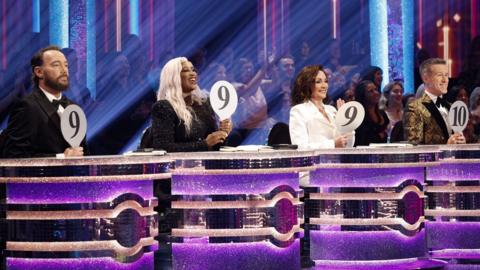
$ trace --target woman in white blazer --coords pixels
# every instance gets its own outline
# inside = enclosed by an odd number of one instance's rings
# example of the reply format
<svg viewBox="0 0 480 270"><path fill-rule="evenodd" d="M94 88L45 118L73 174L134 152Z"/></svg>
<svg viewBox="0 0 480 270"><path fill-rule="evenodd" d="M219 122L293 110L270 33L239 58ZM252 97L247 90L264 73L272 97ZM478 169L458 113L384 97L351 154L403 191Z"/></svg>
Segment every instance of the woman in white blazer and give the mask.
<svg viewBox="0 0 480 270"><path fill-rule="evenodd" d="M290 111L290 117L289 128L292 144L298 145L300 149L331 148L340 148L353 146L354 137L352 133L348 134L339 134L335 125L335 117L337 110L332 106L323 103L327 96L328 86L328 78L321 65L305 66L297 76L292 94L292 107ZM346 102L340 99L336 101L338 108Z"/></svg>

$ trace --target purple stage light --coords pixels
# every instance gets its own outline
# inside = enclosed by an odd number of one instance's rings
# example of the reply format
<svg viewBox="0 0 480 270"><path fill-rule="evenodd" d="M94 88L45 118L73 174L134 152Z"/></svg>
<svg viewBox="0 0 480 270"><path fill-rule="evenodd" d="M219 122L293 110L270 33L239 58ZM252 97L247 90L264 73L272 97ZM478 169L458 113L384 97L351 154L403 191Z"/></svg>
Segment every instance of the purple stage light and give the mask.
<svg viewBox="0 0 480 270"><path fill-rule="evenodd" d="M270 192L275 188L279 186L286 185L296 189L298 186L298 173L278 173L274 174L229 174L193 175L172 175L172 194L177 195L191 195L189 194L202 195L231 194L265 194Z"/></svg>
<svg viewBox="0 0 480 270"><path fill-rule="evenodd" d="M122 263L110 258L92 258L70 259L61 259L57 258L53 259L36 259L14 258L7 258L7 270L24 270L28 269L43 270L58 270L62 269L87 270L96 270L100 269L105 270L154 270L154 258L153 251L145 254L139 259L132 263Z"/></svg>
<svg viewBox="0 0 480 270"><path fill-rule="evenodd" d="M68 203L80 203L103 202L108 202L125 193L134 193L139 195L145 200L149 200L153 198L153 194L152 181L109 181L105 182L84 182L62 183L9 183L7 186L7 196L9 204L33 204L40 203L45 204Z"/></svg>
<svg viewBox="0 0 480 270"><path fill-rule="evenodd" d="M448 260L450 259L457 260L473 260L472 264L477 264L474 262L480 260L480 250L478 249L444 249L442 250L435 250L430 252L430 256L433 258ZM478 270L479 269L478 264L476 268L468 268L470 269L474 269Z"/></svg>
<svg viewBox="0 0 480 270"><path fill-rule="evenodd" d="M480 223L478 222L432 222L425 222L428 238L427 245L430 250L453 249L480 249ZM480 250L477 253L477 258L480 258Z"/></svg>
<svg viewBox="0 0 480 270"><path fill-rule="evenodd" d="M427 180L447 181L476 181L480 180L480 166L478 166L478 163L441 163L440 166L434 166L427 168Z"/></svg>
<svg viewBox="0 0 480 270"><path fill-rule="evenodd" d="M406 236L396 231L310 231L310 252L312 260L336 260L345 261L374 260L389 260L426 257L426 250L425 233L423 229L414 236Z"/></svg>
<svg viewBox="0 0 480 270"><path fill-rule="evenodd" d="M275 205L276 213L277 213L275 221L275 228L279 233L284 234L289 233L292 229L294 225L298 224L297 207L293 205L291 201L287 199L280 199Z"/></svg>
<svg viewBox="0 0 480 270"><path fill-rule="evenodd" d="M310 269L321 270L327 269L332 270L338 269L339 270L386 270L384 269L393 270L399 270L422 269L443 269L446 264L445 262L439 260L417 259L399 259L401 260L378 261L346 261L342 262L328 261L324 261L316 262L316 266Z"/></svg>
<svg viewBox="0 0 480 270"><path fill-rule="evenodd" d="M424 216L424 202L423 198L420 198L418 194L414 192L409 192L404 195L404 196L402 200L401 200L403 207L400 207L399 212L402 215L404 220L411 225L417 223L420 218Z"/></svg>
<svg viewBox="0 0 480 270"><path fill-rule="evenodd" d="M424 167L411 167L389 168L375 168L375 164L372 164L372 168L320 168L310 173L310 186L346 187L395 187L399 185L403 182L410 179L416 180L420 183L424 183Z"/></svg>
<svg viewBox="0 0 480 270"><path fill-rule="evenodd" d="M239 270L243 269L248 270L253 269L260 270L279 269L286 270L293 269L297 270L300 269L300 240L296 239L292 245L284 248L280 248L268 242L240 243L208 244L172 243L173 269L180 269L184 270L191 269L213 270L222 269L234 269Z"/></svg>

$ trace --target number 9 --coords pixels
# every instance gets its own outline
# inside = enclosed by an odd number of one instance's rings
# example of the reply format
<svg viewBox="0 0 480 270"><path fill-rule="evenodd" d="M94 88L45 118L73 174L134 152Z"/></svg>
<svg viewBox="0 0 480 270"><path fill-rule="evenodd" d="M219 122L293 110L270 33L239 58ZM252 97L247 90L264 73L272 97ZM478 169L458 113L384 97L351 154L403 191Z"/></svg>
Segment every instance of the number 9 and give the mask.
<svg viewBox="0 0 480 270"><path fill-rule="evenodd" d="M228 104L230 99L230 94L227 88L228 87L222 86L219 88L218 95L219 100L223 101L225 103L218 109L220 110L224 109ZM221 93L225 92L224 93L224 94Z"/></svg>
<svg viewBox="0 0 480 270"><path fill-rule="evenodd" d="M76 111L72 111L69 116L69 123L70 127L75 129L75 131L72 137L70 138L74 138L78 133L80 128L79 123L80 121L78 113Z"/></svg>
<svg viewBox="0 0 480 270"><path fill-rule="evenodd" d="M356 107L354 106L350 106L345 112L345 118L348 119L348 122L341 126L346 126L352 123L355 119L357 115L358 111Z"/></svg>

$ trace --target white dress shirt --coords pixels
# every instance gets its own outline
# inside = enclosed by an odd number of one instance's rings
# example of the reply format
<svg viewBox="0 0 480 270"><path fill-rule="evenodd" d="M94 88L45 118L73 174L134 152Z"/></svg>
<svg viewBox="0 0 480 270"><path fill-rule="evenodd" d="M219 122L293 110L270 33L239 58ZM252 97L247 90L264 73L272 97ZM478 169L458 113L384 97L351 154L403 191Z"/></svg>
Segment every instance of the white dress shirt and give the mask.
<svg viewBox="0 0 480 270"><path fill-rule="evenodd" d="M449 134L452 134L452 129L448 121L448 112L447 108L441 105L438 107L437 107L445 123ZM433 102L435 104L437 100L438 96L436 96L427 91L425 91L425 92Z"/></svg>
<svg viewBox="0 0 480 270"><path fill-rule="evenodd" d="M62 98L62 94L60 92L60 96L58 98L54 96L54 95L46 91L40 87L38 88L46 95L47 99L51 102L54 100L60 100ZM59 105L58 108L57 112L59 116L61 116L65 109L62 105Z"/></svg>

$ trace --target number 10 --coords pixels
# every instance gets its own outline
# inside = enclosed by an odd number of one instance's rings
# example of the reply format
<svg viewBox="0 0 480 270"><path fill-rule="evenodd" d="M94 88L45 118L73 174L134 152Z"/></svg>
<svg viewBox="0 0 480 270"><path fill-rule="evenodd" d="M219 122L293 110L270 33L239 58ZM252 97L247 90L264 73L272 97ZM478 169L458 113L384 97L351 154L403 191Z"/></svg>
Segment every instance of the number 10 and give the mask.
<svg viewBox="0 0 480 270"><path fill-rule="evenodd" d="M459 107L457 107L453 108L454 117L453 122L453 126L461 126L465 125L466 120L467 116L467 112L465 107L461 106Z"/></svg>

